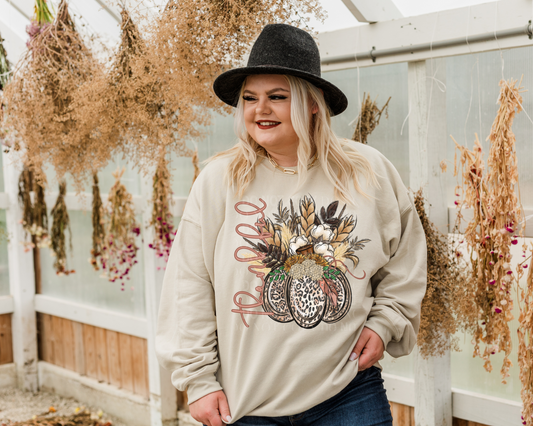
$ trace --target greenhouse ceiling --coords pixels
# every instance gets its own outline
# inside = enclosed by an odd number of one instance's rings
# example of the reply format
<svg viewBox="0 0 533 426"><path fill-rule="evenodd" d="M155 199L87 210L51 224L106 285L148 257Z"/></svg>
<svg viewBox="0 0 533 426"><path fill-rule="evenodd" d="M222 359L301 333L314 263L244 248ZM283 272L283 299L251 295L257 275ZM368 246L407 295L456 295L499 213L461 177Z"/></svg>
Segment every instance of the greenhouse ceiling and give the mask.
<svg viewBox="0 0 533 426"><path fill-rule="evenodd" d="M381 21L429 13L437 11L478 4L488 2L481 0L320 0L328 16L324 22L312 21L311 25L316 31L321 32L333 31L359 25L367 25L366 22ZM69 4L81 31L88 35L97 34L102 42L110 48L118 41L120 19L119 14L118 0L71 0ZM0 0L0 33L5 40L8 58L15 63L25 50L25 44L27 37L25 30L33 14L34 0ZM149 14L156 14L167 0L125 0L126 6L140 9ZM49 0L57 8L59 0Z"/></svg>

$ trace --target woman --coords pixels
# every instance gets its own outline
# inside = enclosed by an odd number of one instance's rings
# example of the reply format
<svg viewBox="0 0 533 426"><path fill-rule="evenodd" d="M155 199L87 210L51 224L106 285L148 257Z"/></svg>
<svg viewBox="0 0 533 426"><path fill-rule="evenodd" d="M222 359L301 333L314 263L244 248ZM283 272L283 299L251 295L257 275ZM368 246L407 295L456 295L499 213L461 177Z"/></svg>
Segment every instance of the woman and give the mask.
<svg viewBox="0 0 533 426"><path fill-rule="evenodd" d="M227 71L215 80L214 91L223 101L236 107L235 126L239 139L236 146L211 160L194 184L181 221L164 280L156 344L160 363L172 372L172 381L179 390L187 389L192 417L208 426L220 426L222 422L243 425L392 425L392 420L378 365L385 349L394 357L408 354L415 344L421 303L425 290L426 266L425 237L413 203L396 170L379 152L365 145L338 139L331 130L330 116L341 113L347 106L346 96L337 88L320 77L320 60L317 45L308 33L285 24L266 25L253 47L247 67Z"/></svg>

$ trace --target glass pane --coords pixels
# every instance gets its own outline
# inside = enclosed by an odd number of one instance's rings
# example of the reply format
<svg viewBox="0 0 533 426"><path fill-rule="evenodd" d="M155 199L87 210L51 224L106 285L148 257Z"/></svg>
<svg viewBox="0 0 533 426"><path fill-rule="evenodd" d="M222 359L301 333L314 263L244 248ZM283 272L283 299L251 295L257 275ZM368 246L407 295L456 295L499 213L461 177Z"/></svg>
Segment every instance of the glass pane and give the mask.
<svg viewBox="0 0 533 426"><path fill-rule="evenodd" d="M54 260L49 249L41 249L42 279L42 290L43 294L70 301L139 317L145 317L144 286L143 249L138 250L137 257L138 262L130 273L130 280L126 282L125 291L121 291L120 283L111 283L107 279L100 277L102 271L95 271L88 261L92 244L92 225L90 212L69 211L72 233L73 251L68 253L68 267L77 271L69 276L60 276L56 275L53 265ZM140 236L137 242L138 247L142 245Z"/></svg>
<svg viewBox="0 0 533 426"><path fill-rule="evenodd" d="M233 130L233 115L212 114L212 123L207 129L207 134L205 138L196 144L198 148L198 155L200 163L200 168L204 168L202 162L217 153L230 148L236 143L236 137ZM190 158L181 157L171 156L172 188L174 196L187 197L190 191L194 174L194 169ZM194 150L193 144L188 145Z"/></svg>
<svg viewBox="0 0 533 426"><path fill-rule="evenodd" d="M379 362L383 368L383 372L389 374L403 377L408 378L414 378L414 354L415 348L412 353L406 356L398 358L393 358L386 352L384 359Z"/></svg>
<svg viewBox="0 0 533 426"><path fill-rule="evenodd" d="M7 237L8 239L6 228L6 214L5 210L0 210L0 296L9 295L10 293L9 275L8 264L8 256Z"/></svg>
<svg viewBox="0 0 533 426"><path fill-rule="evenodd" d="M383 153L394 165L400 174L404 184L408 185L409 173L409 150L407 117L409 112L407 78L407 63L396 64L325 72L323 77L337 86L346 94L349 103L346 111L332 119L333 128L338 136L351 139L355 128L355 121L359 114L364 94L370 95L372 100L377 99L377 105L381 108L390 96L388 112L388 119L384 114L379 124L374 131L368 138L368 144Z"/></svg>
<svg viewBox="0 0 533 426"><path fill-rule="evenodd" d="M112 174L114 172L118 169L125 167L125 171L121 179L121 181L126 187L129 192L134 195L139 195L142 175L137 169L134 169L132 165L126 161L121 159L118 159L108 164L109 165L102 170L98 174L100 189L101 194L107 194L115 182L115 179ZM46 172L48 183L48 192L58 192L58 184L53 167L47 167ZM67 192L74 192L76 191L72 183L72 179L67 176ZM84 192L92 193L92 180L84 186Z"/></svg>

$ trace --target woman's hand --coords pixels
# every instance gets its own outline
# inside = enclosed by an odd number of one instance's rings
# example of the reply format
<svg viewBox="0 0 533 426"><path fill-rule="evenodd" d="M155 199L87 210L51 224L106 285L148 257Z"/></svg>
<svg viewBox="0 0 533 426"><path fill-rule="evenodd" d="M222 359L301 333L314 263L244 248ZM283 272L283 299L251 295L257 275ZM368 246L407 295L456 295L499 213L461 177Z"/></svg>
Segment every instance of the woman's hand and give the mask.
<svg viewBox="0 0 533 426"><path fill-rule="evenodd" d="M384 350L384 345L379 335L372 330L366 327L365 326L350 356L350 362L358 358L359 358L359 371L365 370L375 364L382 357Z"/></svg>
<svg viewBox="0 0 533 426"><path fill-rule="evenodd" d="M220 426L231 421L231 417L227 400L225 393L221 390L206 395L189 405L190 413L193 418L205 425L210 426Z"/></svg>

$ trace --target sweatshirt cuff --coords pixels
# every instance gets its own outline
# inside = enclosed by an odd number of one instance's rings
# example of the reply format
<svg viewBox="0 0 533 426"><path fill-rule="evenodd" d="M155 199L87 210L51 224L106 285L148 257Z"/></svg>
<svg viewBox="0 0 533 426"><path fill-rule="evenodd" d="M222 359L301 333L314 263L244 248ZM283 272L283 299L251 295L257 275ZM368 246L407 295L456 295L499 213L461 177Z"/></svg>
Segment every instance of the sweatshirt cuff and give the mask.
<svg viewBox="0 0 533 426"><path fill-rule="evenodd" d="M222 387L216 379L215 374L206 374L206 375L195 378L194 381L188 384L187 391L188 403L190 404L208 394L222 389Z"/></svg>
<svg viewBox="0 0 533 426"><path fill-rule="evenodd" d="M385 351L387 346L392 339L391 323L388 319L378 316L373 316L367 320L364 326L372 330L377 333L383 342Z"/></svg>

